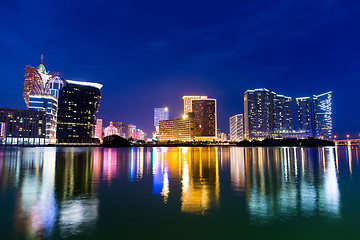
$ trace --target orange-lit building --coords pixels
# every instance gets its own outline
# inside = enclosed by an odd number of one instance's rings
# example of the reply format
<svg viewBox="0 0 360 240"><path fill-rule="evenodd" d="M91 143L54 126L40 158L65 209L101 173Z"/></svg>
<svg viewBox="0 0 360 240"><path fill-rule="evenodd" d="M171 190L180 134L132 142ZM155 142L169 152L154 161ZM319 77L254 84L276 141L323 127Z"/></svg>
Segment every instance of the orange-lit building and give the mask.
<svg viewBox="0 0 360 240"><path fill-rule="evenodd" d="M188 113L188 114L183 116L183 117L171 120L167 120L161 121L160 120L159 127L160 140L177 140L190 141L194 140L194 114L192 113Z"/></svg>

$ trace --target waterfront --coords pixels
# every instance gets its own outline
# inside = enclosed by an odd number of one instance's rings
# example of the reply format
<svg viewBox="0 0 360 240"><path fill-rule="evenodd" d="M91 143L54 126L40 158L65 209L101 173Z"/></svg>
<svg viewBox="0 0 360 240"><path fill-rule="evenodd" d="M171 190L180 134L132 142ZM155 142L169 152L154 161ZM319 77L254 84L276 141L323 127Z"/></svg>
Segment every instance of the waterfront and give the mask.
<svg viewBox="0 0 360 240"><path fill-rule="evenodd" d="M360 173L359 169L360 147L347 147L301 148L288 147L268 148L217 147L109 148L54 148L50 147L28 148L12 147L0 149L0 203L1 209L0 222L2 239L74 239L105 239L130 238L137 239L162 238L185 239L205 238L212 239L217 238L320 239L355 239L359 234L360 209L358 205L360 201Z"/></svg>

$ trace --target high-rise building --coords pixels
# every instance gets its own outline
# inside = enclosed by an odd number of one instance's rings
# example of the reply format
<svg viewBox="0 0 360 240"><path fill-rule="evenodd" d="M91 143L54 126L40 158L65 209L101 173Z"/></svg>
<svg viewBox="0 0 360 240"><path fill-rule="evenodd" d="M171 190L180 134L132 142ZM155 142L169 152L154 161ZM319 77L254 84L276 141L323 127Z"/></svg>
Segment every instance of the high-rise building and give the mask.
<svg viewBox="0 0 360 240"><path fill-rule="evenodd" d="M271 97L272 93L270 93L266 88L261 89L249 90L244 93L244 111L245 133L245 139L260 138L266 138L271 137L272 129L272 116Z"/></svg>
<svg viewBox="0 0 360 240"><path fill-rule="evenodd" d="M192 112L192 100L197 99L202 99L200 98L207 99L207 96L183 96L184 104L184 115L188 114L186 113Z"/></svg>
<svg viewBox="0 0 360 240"><path fill-rule="evenodd" d="M332 140L333 136L332 127L332 91L318 95L314 95L313 98L313 102L314 122L314 136L317 138Z"/></svg>
<svg viewBox="0 0 360 240"><path fill-rule="evenodd" d="M312 101L310 97L296 98L298 131L294 131L293 121L292 98L270 92L266 89L247 90L244 95L244 111L245 133L245 138L249 139L256 138L300 138L313 137L325 139L332 139L332 119L331 98L332 92L325 93L320 95L314 95Z"/></svg>
<svg viewBox="0 0 360 240"><path fill-rule="evenodd" d="M156 128L156 132L158 132L159 125L159 121L165 120L169 120L169 109L166 107L162 108L154 108L154 127Z"/></svg>
<svg viewBox="0 0 360 240"><path fill-rule="evenodd" d="M206 97L202 97L199 99L191 99L192 105L192 109L190 110L194 113L195 125L195 139L200 140L211 140L217 138L217 118L216 99L210 99Z"/></svg>
<svg viewBox="0 0 360 240"><path fill-rule="evenodd" d="M183 117L171 120L168 120L160 121L159 128L159 134L160 140L175 140L190 141L194 140L195 127L194 114L190 112L186 115L183 115Z"/></svg>
<svg viewBox="0 0 360 240"><path fill-rule="evenodd" d="M240 141L244 139L243 132L243 114L238 114L233 116L229 118L230 132L230 140L233 141Z"/></svg>
<svg viewBox="0 0 360 240"><path fill-rule="evenodd" d="M101 93L100 88L101 90L102 85L97 83L84 82L68 80L65 80L66 82L59 94L59 108L58 113L57 136L58 143L63 144L70 144L85 143L87 144L98 143L98 139L94 138L95 129L98 109L100 103Z"/></svg>
<svg viewBox="0 0 360 240"><path fill-rule="evenodd" d="M46 116L45 112L39 111L20 110L12 109L6 109L0 108L0 120L1 134L0 143L8 145L45 145L46 125Z"/></svg>
<svg viewBox="0 0 360 240"><path fill-rule="evenodd" d="M115 135L119 135L118 127L117 129L113 124L113 122L110 122L109 126L104 129L105 137Z"/></svg>
<svg viewBox="0 0 360 240"><path fill-rule="evenodd" d="M303 97L301 98L296 98L297 115L298 129L299 131L308 132L311 137L313 136L312 131L313 133L313 117L312 102L310 97Z"/></svg>
<svg viewBox="0 0 360 240"><path fill-rule="evenodd" d="M136 125L134 125L130 123L128 126L128 135L129 139L130 137L134 139L136 139Z"/></svg>
<svg viewBox="0 0 360 240"><path fill-rule="evenodd" d="M291 132L293 129L293 119L292 102L292 98L274 93L272 92L271 96L272 104L272 131L275 132Z"/></svg>
<svg viewBox="0 0 360 240"><path fill-rule="evenodd" d="M102 134L103 120L101 119L97 119L96 122L95 130L95 134L94 137L97 138L101 139L102 138Z"/></svg>
<svg viewBox="0 0 360 240"><path fill-rule="evenodd" d="M293 131L293 121L292 98L280 95L263 88L264 89L247 90L244 95L244 111L245 133L245 138L249 139L256 138L268 138L272 137L272 134L289 133Z"/></svg>
<svg viewBox="0 0 360 240"><path fill-rule="evenodd" d="M43 64L43 55L41 55L41 61L40 65L36 68L35 68L31 66L26 66L25 71L25 75L24 88L23 97L28 108L29 106L29 95L32 94L49 94L49 83L51 79L56 75L54 74L50 74L46 70Z"/></svg>
<svg viewBox="0 0 360 240"><path fill-rule="evenodd" d="M58 107L58 99L52 95L30 94L29 97L29 104L28 109L32 111L38 111L45 112L46 116L46 124L45 122L46 127L45 144L55 144L56 142L57 117Z"/></svg>
<svg viewBox="0 0 360 240"><path fill-rule="evenodd" d="M136 139L139 140L145 140L146 135L147 134L140 129L136 129Z"/></svg>
<svg viewBox="0 0 360 240"><path fill-rule="evenodd" d="M128 136L129 130L129 125L121 122L115 122L114 125L116 127L119 129L119 135L124 138L127 139L131 136Z"/></svg>

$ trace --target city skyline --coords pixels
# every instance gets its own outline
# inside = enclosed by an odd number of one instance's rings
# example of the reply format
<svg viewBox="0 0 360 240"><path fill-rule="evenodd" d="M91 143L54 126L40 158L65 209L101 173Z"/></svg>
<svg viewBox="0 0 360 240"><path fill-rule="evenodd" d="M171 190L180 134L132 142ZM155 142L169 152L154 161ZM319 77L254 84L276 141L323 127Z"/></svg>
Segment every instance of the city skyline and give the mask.
<svg viewBox="0 0 360 240"><path fill-rule="evenodd" d="M147 133L152 133L153 106L168 106L171 110L171 118L177 118L184 109L177 99L187 95L213 96L218 101L218 130L228 132L228 118L243 111L243 94L247 89L266 88L291 96L295 99L317 93L333 91L333 131L340 138L345 138L347 134L358 137L359 133L359 111L350 111L350 103L356 106L360 103L355 86L359 77L357 61L360 49L357 43L360 39L360 33L354 30L360 28L360 22L356 20L360 4L340 1L320 1L315 3L308 1L282 1L267 3L230 1L225 4L186 1L168 3L161 1L150 5L147 1L128 2L88 3L64 1L60 3L43 4L41 12L37 4L6 2L1 4L1 19L8 24L2 27L1 63L0 80L4 87L0 89L0 101L3 108L25 109L21 93L25 65L37 66L40 54L44 54L46 70L63 78L91 82L98 82L104 85L102 103L98 115L107 123L116 118L126 122L133 122ZM113 111L114 101L118 111Z"/></svg>

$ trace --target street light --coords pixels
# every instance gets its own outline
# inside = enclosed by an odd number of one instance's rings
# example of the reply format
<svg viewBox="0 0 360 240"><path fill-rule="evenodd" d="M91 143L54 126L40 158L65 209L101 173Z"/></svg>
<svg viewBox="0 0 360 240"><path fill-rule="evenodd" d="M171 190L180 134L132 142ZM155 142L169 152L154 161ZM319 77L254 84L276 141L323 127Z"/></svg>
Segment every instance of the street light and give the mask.
<svg viewBox="0 0 360 240"><path fill-rule="evenodd" d="M347 139L348 141L349 139L349 135L346 135Z"/></svg>

